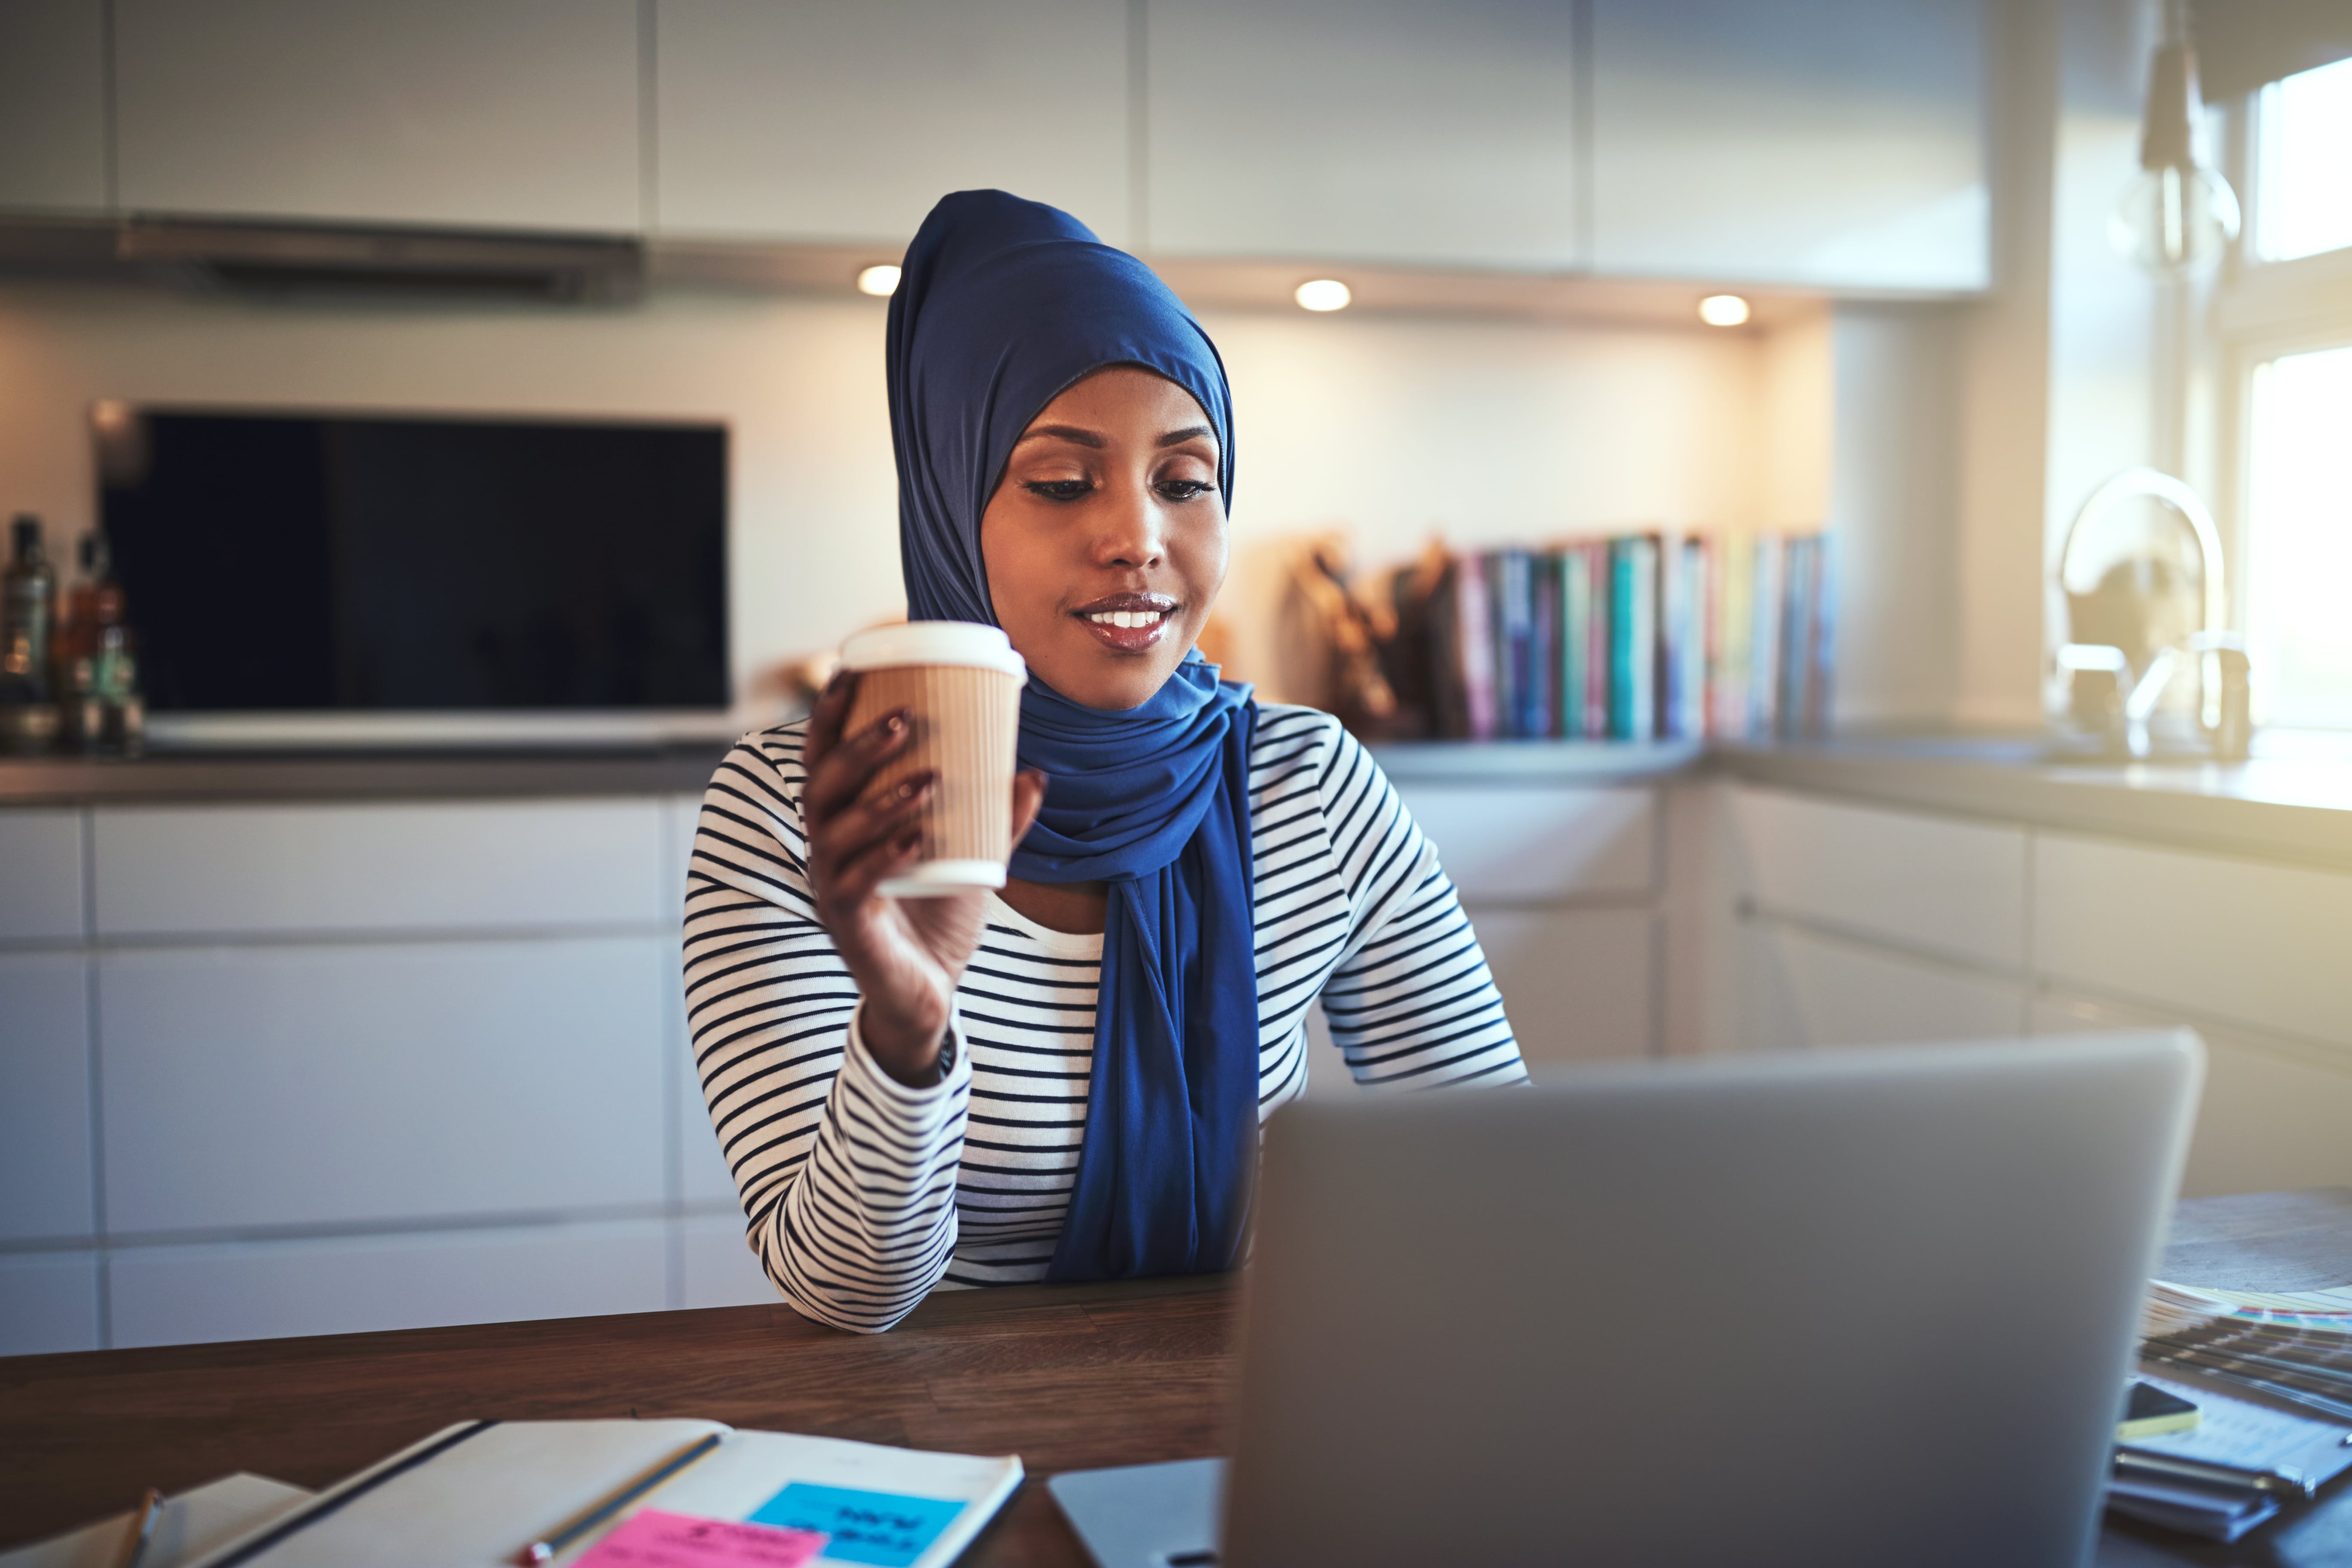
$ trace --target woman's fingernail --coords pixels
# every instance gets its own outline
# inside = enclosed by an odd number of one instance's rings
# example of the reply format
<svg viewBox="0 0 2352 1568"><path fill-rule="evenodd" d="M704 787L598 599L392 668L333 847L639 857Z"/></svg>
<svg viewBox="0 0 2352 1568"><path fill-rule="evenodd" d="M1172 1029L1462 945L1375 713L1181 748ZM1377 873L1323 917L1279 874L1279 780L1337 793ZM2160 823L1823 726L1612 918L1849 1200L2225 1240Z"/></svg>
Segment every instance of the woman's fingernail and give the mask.
<svg viewBox="0 0 2352 1568"><path fill-rule="evenodd" d="M907 719L903 713L894 712L885 721L884 727L887 733L894 737L907 730Z"/></svg>

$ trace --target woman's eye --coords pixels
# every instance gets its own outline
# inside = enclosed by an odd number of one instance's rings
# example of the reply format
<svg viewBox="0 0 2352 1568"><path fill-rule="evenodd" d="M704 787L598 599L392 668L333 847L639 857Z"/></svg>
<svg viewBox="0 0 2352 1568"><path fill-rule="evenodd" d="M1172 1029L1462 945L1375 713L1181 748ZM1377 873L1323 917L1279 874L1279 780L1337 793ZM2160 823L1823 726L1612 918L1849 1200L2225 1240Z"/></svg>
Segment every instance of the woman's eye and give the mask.
<svg viewBox="0 0 2352 1568"><path fill-rule="evenodd" d="M1160 482L1156 488L1164 497L1176 501L1189 500L1213 491L1215 487L1209 482L1191 479L1171 479Z"/></svg>
<svg viewBox="0 0 2352 1568"><path fill-rule="evenodd" d="M1031 492L1053 500L1063 501L1075 500L1087 494L1094 488L1089 479L1073 479L1028 481L1024 487Z"/></svg>

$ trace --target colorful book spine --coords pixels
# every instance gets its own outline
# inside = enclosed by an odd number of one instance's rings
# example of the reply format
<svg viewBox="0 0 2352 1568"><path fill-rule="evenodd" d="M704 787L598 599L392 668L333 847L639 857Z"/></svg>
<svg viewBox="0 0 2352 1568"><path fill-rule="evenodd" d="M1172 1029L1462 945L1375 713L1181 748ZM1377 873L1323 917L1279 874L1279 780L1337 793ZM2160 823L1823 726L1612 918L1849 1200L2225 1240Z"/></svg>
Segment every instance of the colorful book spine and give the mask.
<svg viewBox="0 0 2352 1568"><path fill-rule="evenodd" d="M1785 607L1785 540L1769 534L1755 541L1754 576L1751 587L1752 619L1750 691L1745 733L1761 739L1776 732L1778 726L1782 617Z"/></svg>
<svg viewBox="0 0 2352 1568"><path fill-rule="evenodd" d="M1713 734L1736 738L1747 734L1752 639L1752 591L1755 560L1753 542L1743 537L1734 536L1711 542L1714 564L1709 731Z"/></svg>
<svg viewBox="0 0 2352 1568"><path fill-rule="evenodd" d="M1467 739L1493 740L1498 733L1494 654L1493 607L1485 558L1473 552L1459 559L1456 581L1456 625L1455 651L1461 671Z"/></svg>
<svg viewBox="0 0 2352 1568"><path fill-rule="evenodd" d="M1614 739L1647 741L1657 733L1658 610L1658 543L1652 536L1634 536L1613 542L1612 567L1612 632L1610 732Z"/></svg>
<svg viewBox="0 0 2352 1568"><path fill-rule="evenodd" d="M1580 543L1566 546L1557 557L1559 611L1560 734L1573 739L1587 735L1587 698L1591 614L1591 552Z"/></svg>
<svg viewBox="0 0 2352 1568"><path fill-rule="evenodd" d="M1672 657L1675 669L1672 734L1680 739L1703 739L1707 731L1707 676L1709 662L1709 594L1708 550L1706 540L1690 536L1678 542L1677 636Z"/></svg>
<svg viewBox="0 0 2352 1568"><path fill-rule="evenodd" d="M1564 733L1560 713L1559 647L1560 596L1557 558L1541 552L1530 557L1529 572L1533 613L1527 707L1530 738L1555 738Z"/></svg>
<svg viewBox="0 0 2352 1568"><path fill-rule="evenodd" d="M1606 541L1592 541L1585 544L1591 593L1587 676L1585 735L1591 739L1604 739L1610 734L1611 665L1615 641L1612 627L1612 611L1614 596L1612 546Z"/></svg>

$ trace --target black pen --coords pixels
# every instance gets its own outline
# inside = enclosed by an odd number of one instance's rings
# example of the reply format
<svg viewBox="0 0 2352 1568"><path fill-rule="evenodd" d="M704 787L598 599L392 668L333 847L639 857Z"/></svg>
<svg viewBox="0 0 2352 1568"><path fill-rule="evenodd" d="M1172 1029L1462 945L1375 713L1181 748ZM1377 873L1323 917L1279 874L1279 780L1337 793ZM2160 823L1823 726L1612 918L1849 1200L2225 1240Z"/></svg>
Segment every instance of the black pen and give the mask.
<svg viewBox="0 0 2352 1568"><path fill-rule="evenodd" d="M518 1552L513 1561L524 1566L547 1563L583 1533L598 1526L638 1497L716 1447L722 1436L712 1432L633 1480L541 1538L531 1541Z"/></svg>

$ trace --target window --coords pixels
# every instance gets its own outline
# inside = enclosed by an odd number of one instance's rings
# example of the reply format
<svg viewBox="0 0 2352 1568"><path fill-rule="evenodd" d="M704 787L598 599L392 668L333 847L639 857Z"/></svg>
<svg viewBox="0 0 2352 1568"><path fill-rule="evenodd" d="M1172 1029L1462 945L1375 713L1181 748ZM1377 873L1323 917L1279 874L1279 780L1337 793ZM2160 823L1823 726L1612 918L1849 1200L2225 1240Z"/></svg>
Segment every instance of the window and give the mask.
<svg viewBox="0 0 2352 1568"><path fill-rule="evenodd" d="M2352 58L2264 86L2258 96L2255 116L2256 248L2262 260L2288 260L2352 246Z"/></svg>
<svg viewBox="0 0 2352 1568"><path fill-rule="evenodd" d="M2214 318L2235 408L2215 411L2232 429L2239 616L2247 639L2256 723L2278 728L2352 731L2352 58L2271 82L2253 95L2235 121L2247 135L2239 168L2247 184L2251 217L2239 261L2223 280Z"/></svg>
<svg viewBox="0 0 2352 1568"><path fill-rule="evenodd" d="M2250 529L2246 613L2252 668L2256 673L2257 722L2290 727L2352 729L2352 616L2346 611L2347 593L2352 593L2352 346L2279 356L2255 367L2252 380L2247 469Z"/></svg>

